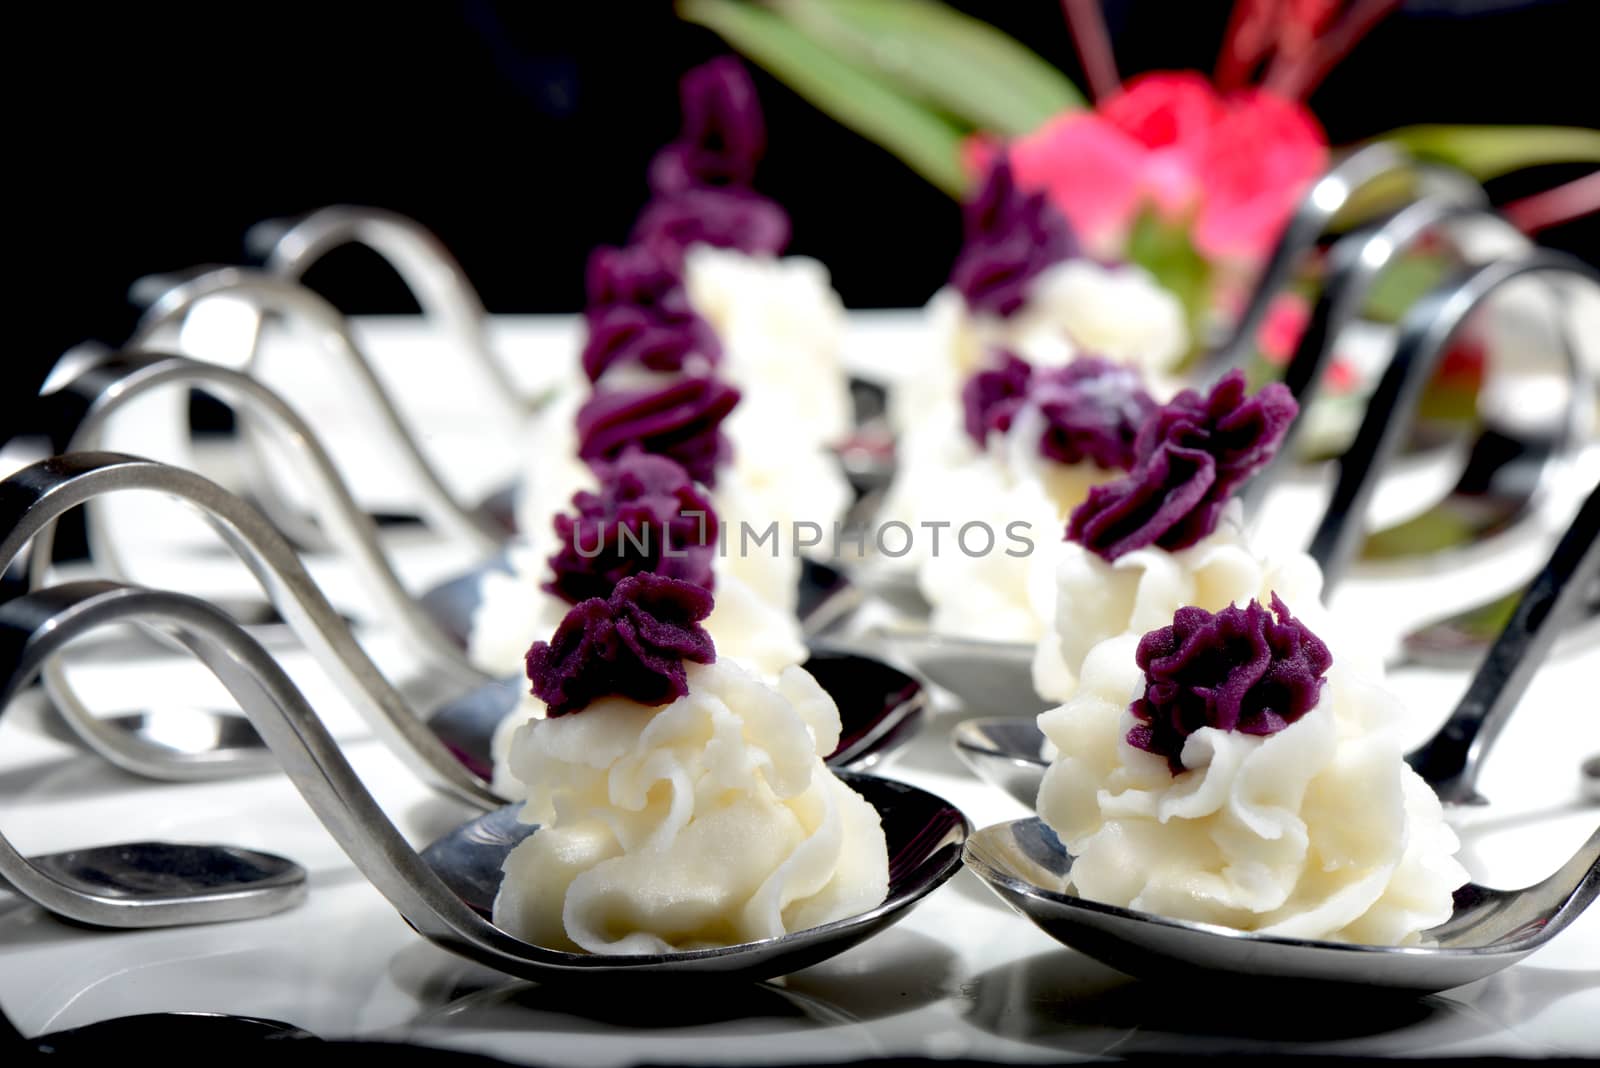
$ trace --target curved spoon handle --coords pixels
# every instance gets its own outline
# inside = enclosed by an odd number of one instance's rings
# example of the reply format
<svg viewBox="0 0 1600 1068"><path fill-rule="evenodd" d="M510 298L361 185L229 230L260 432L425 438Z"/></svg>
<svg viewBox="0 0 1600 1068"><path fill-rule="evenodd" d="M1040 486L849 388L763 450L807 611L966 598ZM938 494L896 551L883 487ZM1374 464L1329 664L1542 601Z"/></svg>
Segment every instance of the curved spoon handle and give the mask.
<svg viewBox="0 0 1600 1068"><path fill-rule="evenodd" d="M1454 712L1429 744L1407 758L1444 801L1463 803L1476 799L1475 785L1482 763L1556 639L1581 612L1592 582L1600 575L1600 488L1597 484L1547 562L1519 600L1511 618L1489 650Z"/></svg>
<svg viewBox="0 0 1600 1068"><path fill-rule="evenodd" d="M295 319L310 328L318 336L322 349L345 365L394 455L420 493L423 510L435 528L461 541L482 556L499 550L508 533L483 509L461 503L447 488L421 450L341 314L319 295L293 281L248 268L222 267L181 279L148 306L126 348L141 349L162 328L180 321L199 302L210 297L231 296L249 301L261 310ZM277 494L263 491L262 500L283 529L294 529L292 511ZM271 485L259 455L254 479L266 487Z"/></svg>
<svg viewBox="0 0 1600 1068"><path fill-rule="evenodd" d="M1268 262L1255 283L1245 309L1227 337L1206 359L1205 368L1214 378L1243 363L1272 304L1298 268L1304 256L1359 191L1380 180L1392 176L1414 176L1423 189L1447 196L1459 203L1486 203L1485 193L1470 177L1460 172L1419 163L1398 145L1377 141L1348 155L1311 186L1285 227Z"/></svg>
<svg viewBox="0 0 1600 1068"><path fill-rule="evenodd" d="M54 457L21 469L0 482L0 562L10 562L33 540L32 559L36 584L47 566L55 521L68 510L106 493L135 489L163 492L195 506L251 571L290 626L365 715L370 725L428 784L483 808L501 803L485 783L465 769L423 723L375 665L329 603L285 538L262 514L241 499L198 475L178 468L120 454L89 452ZM69 720L93 749L116 764L134 769L149 756L130 733L100 722L86 709L72 709ZM49 665L46 672L64 680L60 665Z"/></svg>
<svg viewBox="0 0 1600 1068"><path fill-rule="evenodd" d="M1537 248L1517 257L1501 259L1468 269L1430 291L1404 316L1395 352L1375 390L1354 441L1340 461L1337 482L1308 550L1322 567L1326 589L1332 590L1342 578L1364 537L1364 518L1375 487L1375 473L1386 467L1410 431L1423 390L1444 353L1471 312L1507 283L1525 276L1553 276L1600 286L1600 274L1583 262L1565 254ZM1588 371L1573 345L1563 345L1570 387L1566 417L1559 431L1555 454L1569 453L1577 438L1588 388Z"/></svg>
<svg viewBox="0 0 1600 1068"><path fill-rule="evenodd" d="M346 244L360 244L377 254L395 270L427 318L442 324L454 337L461 363L477 376L483 414L494 421L497 432L516 432L530 414L500 361L495 356L486 330L487 312L467 275L442 241L419 223L400 214L375 208L334 204L294 219L266 220L247 231L244 242L251 253L263 259L268 272L299 282L307 270L330 251Z"/></svg>
<svg viewBox="0 0 1600 1068"><path fill-rule="evenodd" d="M252 638L215 606L185 595L102 582L73 583L32 593L0 606L0 653L7 676L0 686L0 708L73 638L102 626L131 622L171 632L234 696L306 802L365 877L424 936L462 950L489 964L505 967L500 958L524 959L548 956L559 966L559 956L512 939L479 917L438 879L374 800L316 714L276 661ZM32 865L15 866L16 854L6 845L0 854L23 880L25 893L60 894Z"/></svg>
<svg viewBox="0 0 1600 1068"><path fill-rule="evenodd" d="M1335 243L1329 253L1326 283L1282 379L1304 412L1316 400L1327 360L1344 328L1360 314L1381 274L1422 238L1438 233L1453 243L1456 225L1470 220L1503 227L1510 235L1518 232L1501 218L1480 208L1485 199L1481 188L1474 185L1466 188L1451 187L1408 204L1379 224L1355 232ZM1293 460L1294 444L1302 428L1302 419L1292 421L1285 439L1271 463L1241 490L1247 514L1254 514L1282 466Z"/></svg>
<svg viewBox="0 0 1600 1068"><path fill-rule="evenodd" d="M71 427L64 452L92 451L101 447L105 425L121 407L152 391L178 386L203 388L273 432L290 451L312 495L317 520L331 531L334 546L356 569L383 616L398 628L419 657L466 685L480 684L485 678L407 591L384 554L375 526L350 493L327 452L308 425L280 395L250 376L220 366L174 355L124 351L104 358L48 394L63 410ZM97 523L90 532L95 558L124 578L114 532ZM45 562L36 554L34 582L37 586Z"/></svg>

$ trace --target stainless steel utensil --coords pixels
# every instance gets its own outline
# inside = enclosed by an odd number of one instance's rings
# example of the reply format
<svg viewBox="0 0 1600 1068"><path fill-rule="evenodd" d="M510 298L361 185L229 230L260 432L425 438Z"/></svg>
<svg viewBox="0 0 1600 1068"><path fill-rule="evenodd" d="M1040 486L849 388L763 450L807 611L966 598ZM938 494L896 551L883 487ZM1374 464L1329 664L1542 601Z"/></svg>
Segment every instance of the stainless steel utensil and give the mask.
<svg viewBox="0 0 1600 1068"><path fill-rule="evenodd" d="M1600 895L1600 829L1558 871L1535 885L1517 890L1494 890L1470 882L1457 891L1452 919L1424 933L1427 945L1399 947L1294 939L1256 934L1208 924L1188 922L1089 901L1038 885L1041 877L1063 881L1070 876L1071 859L1049 828L1035 817L985 828L967 842L965 862L1006 902L1059 941L1127 974L1154 980L1267 985L1290 981L1360 987L1373 992L1431 993L1463 985L1513 965L1556 936Z"/></svg>

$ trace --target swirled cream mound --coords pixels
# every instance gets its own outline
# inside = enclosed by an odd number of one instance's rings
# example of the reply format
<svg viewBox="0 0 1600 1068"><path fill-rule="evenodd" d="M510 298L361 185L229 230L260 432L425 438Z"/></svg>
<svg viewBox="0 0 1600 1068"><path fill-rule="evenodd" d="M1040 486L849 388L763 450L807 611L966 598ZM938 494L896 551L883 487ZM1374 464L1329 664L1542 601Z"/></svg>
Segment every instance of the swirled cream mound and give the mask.
<svg viewBox="0 0 1600 1068"><path fill-rule="evenodd" d="M720 660L698 622L710 611L710 597L699 587L644 573L623 581L610 599L575 606L550 643L538 643L529 654L529 676L549 715L518 727L511 745L511 769L529 788L521 819L542 825L508 855L493 917L497 925L526 941L553 948L622 955L696 949L769 938L851 916L880 904L888 889L887 848L877 812L829 771L822 759L837 743L841 724L835 704L810 675L796 667L785 670L774 686Z"/></svg>
<svg viewBox="0 0 1600 1068"><path fill-rule="evenodd" d="M737 449L742 419L764 427L764 436L773 435L772 419L813 446L841 441L853 426L848 385L840 363L845 311L823 264L804 257L753 256L739 251L696 244L685 255L685 285L693 306L714 328L726 354L722 370L743 392L747 401L731 422Z"/></svg>
<svg viewBox="0 0 1600 1068"><path fill-rule="evenodd" d="M1327 647L1274 598L1271 611L1254 601L1213 614L1197 608L1179 609L1169 625L1141 637L1124 633L1096 645L1083 664L1081 684L1068 702L1039 716L1040 727L1059 752L1042 782L1037 810L1072 855L1071 889L1082 898L1159 915L1288 937L1408 945L1452 914L1452 892L1468 878L1453 856L1459 846L1432 791L1403 760L1396 699L1348 665L1335 664Z"/></svg>
<svg viewBox="0 0 1600 1068"><path fill-rule="evenodd" d="M1048 700L1064 700L1071 696L1087 654L1107 638L1127 633L1139 634L1164 624L1180 606L1191 605L1214 611L1279 591L1322 631L1337 630L1320 604L1322 573L1316 562L1303 552L1271 553L1254 543L1245 530L1241 505L1234 500L1219 518L1216 529L1187 549L1167 550L1154 546L1133 550L1109 562L1073 540L1061 544L1054 565L1054 613L1034 653L1033 680L1036 691Z"/></svg>

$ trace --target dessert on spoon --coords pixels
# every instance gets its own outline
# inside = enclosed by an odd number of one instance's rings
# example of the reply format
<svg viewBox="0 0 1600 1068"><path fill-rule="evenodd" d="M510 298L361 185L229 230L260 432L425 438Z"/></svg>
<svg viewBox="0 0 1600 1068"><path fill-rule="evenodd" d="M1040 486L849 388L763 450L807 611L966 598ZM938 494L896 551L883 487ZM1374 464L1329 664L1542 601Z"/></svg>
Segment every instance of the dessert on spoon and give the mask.
<svg viewBox="0 0 1600 1068"><path fill-rule="evenodd" d="M771 683L720 657L705 624L714 614L712 594L700 585L643 571L618 582L608 595L581 601L568 612L549 641L536 642L526 656L536 707L511 738L509 768L528 794L520 819L542 827L508 854L494 912L497 925L539 945L608 953L652 953L776 937L869 910L881 903L888 887L888 859L880 821L871 807L822 763L839 741L838 709L809 673L791 664Z"/></svg>
<svg viewBox="0 0 1600 1068"><path fill-rule="evenodd" d="M1039 818L988 829L968 844L968 862L1007 900L1056 936L1114 966L1144 976L1173 977L1204 969L1247 977L1354 982L1424 991L1456 986L1514 963L1559 931L1600 892L1600 831L1552 877L1523 891L1493 891L1467 882L1433 785L1452 802L1469 798L1479 762L1600 566L1600 490L1595 490L1500 637L1447 726L1425 749L1406 756L1398 745L1398 705L1373 676L1307 627L1281 598L1222 609L1181 608L1166 627L1108 638L1087 654L1079 689L1065 704L1041 715L1040 726L1058 751L1039 788Z"/></svg>

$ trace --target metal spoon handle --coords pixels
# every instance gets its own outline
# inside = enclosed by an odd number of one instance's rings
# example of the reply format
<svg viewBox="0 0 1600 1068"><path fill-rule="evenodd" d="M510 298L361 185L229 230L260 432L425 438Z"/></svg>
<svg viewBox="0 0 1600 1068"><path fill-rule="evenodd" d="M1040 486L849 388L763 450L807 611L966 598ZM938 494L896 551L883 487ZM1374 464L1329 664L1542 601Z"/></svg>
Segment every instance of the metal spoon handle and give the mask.
<svg viewBox="0 0 1600 1068"><path fill-rule="evenodd" d="M1414 175L1424 187L1461 203L1484 203L1484 192L1466 174L1420 164L1397 145L1377 141L1345 157L1311 187L1286 225L1268 262L1255 283L1245 309L1225 341L1209 355L1205 364L1215 378L1244 361L1273 302L1293 275L1307 251L1360 190L1381 179L1392 176Z"/></svg>
<svg viewBox="0 0 1600 1068"><path fill-rule="evenodd" d="M1316 400L1327 360L1344 328L1362 311L1376 282L1386 269L1423 238L1438 231L1448 240L1454 236L1454 225L1469 220L1496 224L1513 234L1515 229L1497 216L1479 209L1485 198L1481 188L1474 186L1450 187L1405 206L1378 225L1362 229L1336 242L1329 253L1326 283L1282 379L1304 412ZM1303 420L1294 420L1275 458L1240 491L1247 513L1255 513L1278 471L1291 460Z"/></svg>
<svg viewBox="0 0 1600 1068"><path fill-rule="evenodd" d="M353 498L324 447L303 419L275 392L244 373L180 356L126 351L109 356L60 386L50 397L62 408L70 427L64 452L93 451L101 446L105 425L119 409L149 392L179 386L203 388L240 411L247 412L289 448L312 495L317 519L330 530L336 550L354 565L385 619L401 632L419 657L467 686L480 683L485 679L403 586L384 553L374 524ZM121 569L116 534L100 524L90 531L99 563ZM124 570L113 577L127 577Z"/></svg>
<svg viewBox="0 0 1600 1068"><path fill-rule="evenodd" d="M257 270L224 266L183 280L161 294L146 310L126 347L140 349L161 329L182 319L194 305L207 298L226 295L248 300L262 310L299 320L316 334L323 350L345 366L376 421L376 430L385 437L395 459L418 490L425 513L436 529L462 541L483 556L498 551L507 534L485 510L459 502L439 477L381 383L343 316L330 303L300 284ZM262 494L280 527L295 520L279 513L292 511L275 493ZM259 455L254 479L265 486L271 484Z"/></svg>
<svg viewBox="0 0 1600 1068"><path fill-rule="evenodd" d="M324 667L343 687L377 733L429 784L475 805L490 807L500 802L487 785L465 769L423 723L368 656L329 603L286 540L261 513L236 496L192 472L126 455L90 452L54 457L24 468L0 482L0 561L11 561L33 539L34 586L43 578L55 521L68 510L103 494L132 489L160 491L192 504L246 564L278 610ZM130 734L99 722L86 708L69 712L74 729L83 729L85 742L112 762L135 769L149 757ZM64 683L65 672L57 665L48 665L47 677ZM52 689L67 699L72 695L54 684Z"/></svg>
<svg viewBox="0 0 1600 1068"><path fill-rule="evenodd" d="M432 939L456 945L485 963L515 971L503 961L554 956L510 938L473 912L439 880L378 805L309 704L275 660L217 607L185 595L102 582L74 583L26 595L0 607L0 652L8 669L0 702L6 701L71 639L101 626L130 622L171 632L229 690L278 759L298 791L359 870L419 932ZM51 887L31 882L27 889L50 893ZM515 954L500 952L499 947L516 946Z"/></svg>
<svg viewBox="0 0 1600 1068"><path fill-rule="evenodd" d="M1443 354L1470 313L1508 282L1526 276L1546 275L1600 285L1600 273L1572 256L1535 248L1520 257L1501 259L1468 269L1431 291L1405 315L1394 355L1376 387L1354 441L1339 462L1339 474L1331 497L1310 545L1309 553L1321 565L1327 590L1336 586L1349 566L1364 535L1364 517L1375 487L1375 473L1385 468L1410 430L1421 394ZM1563 347L1571 390L1566 419L1560 430L1557 453L1571 446L1587 393L1588 372L1571 344Z"/></svg>
<svg viewBox="0 0 1600 1068"><path fill-rule="evenodd" d="M1481 765L1557 637L1581 611L1591 582L1600 574L1600 489L1598 485L1589 495L1573 524L1561 539L1551 557L1521 597L1510 620L1490 648L1459 704L1438 734L1411 758L1413 765L1446 802L1465 802L1475 797L1475 785Z"/></svg>
<svg viewBox="0 0 1600 1068"><path fill-rule="evenodd" d="M252 253L263 258L268 272L299 282L310 267L332 250L344 244L359 244L376 253L395 270L427 318L442 324L454 336L459 364L477 376L481 411L499 433L516 433L529 413L519 401L517 391L488 341L486 309L463 269L438 236L410 218L382 209L334 204L293 220L267 220L249 229L245 241Z"/></svg>

